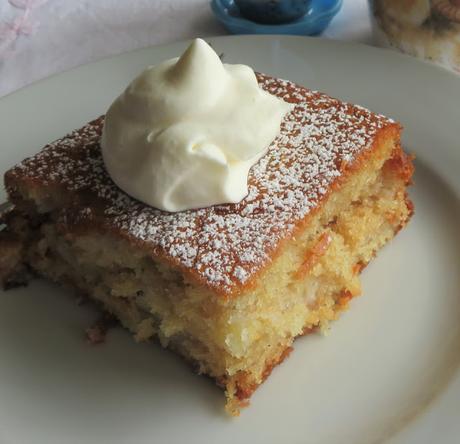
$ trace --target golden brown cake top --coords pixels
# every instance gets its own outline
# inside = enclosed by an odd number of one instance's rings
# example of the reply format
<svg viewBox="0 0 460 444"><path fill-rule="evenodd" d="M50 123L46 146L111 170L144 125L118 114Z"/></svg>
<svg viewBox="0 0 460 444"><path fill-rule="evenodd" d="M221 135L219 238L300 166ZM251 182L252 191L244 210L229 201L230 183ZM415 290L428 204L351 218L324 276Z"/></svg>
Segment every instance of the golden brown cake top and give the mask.
<svg viewBox="0 0 460 444"><path fill-rule="evenodd" d="M249 176L249 194L242 202L174 213L167 213L148 206L128 196L113 183L104 167L99 143L103 122L100 118L48 145L38 154L22 162L7 173L6 182L10 194L14 195L16 185L19 181L34 186L57 187L63 189L68 197L68 204L61 212L61 222L70 225L91 225L120 235L157 257L177 266L191 278L222 294L234 294L246 286L257 273L269 264L282 240L290 237L296 228L321 201L341 175L346 167L370 147L378 131L394 122L361 107L345 103L286 81L259 74L259 82L264 89L296 105L283 121L280 134L271 145L267 153L252 169Z"/></svg>

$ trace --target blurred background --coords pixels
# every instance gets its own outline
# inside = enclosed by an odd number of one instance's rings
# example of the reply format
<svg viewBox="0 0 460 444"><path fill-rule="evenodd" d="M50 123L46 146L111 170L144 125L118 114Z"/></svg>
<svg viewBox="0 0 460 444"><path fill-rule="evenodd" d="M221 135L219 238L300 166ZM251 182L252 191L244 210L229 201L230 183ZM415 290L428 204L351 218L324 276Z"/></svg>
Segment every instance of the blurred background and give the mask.
<svg viewBox="0 0 460 444"><path fill-rule="evenodd" d="M0 97L44 77L110 55L137 48L201 36L224 35L234 32L265 33L318 34L323 37L363 43L390 46L416 56L434 61L454 70L460 69L460 0L363 0L237 0L238 6L231 0L49 0L0 0ZM277 4L277 13L305 6L307 13L293 22L268 25L247 21L239 13L239 8L257 3ZM255 14L264 14L259 7Z"/></svg>
<svg viewBox="0 0 460 444"><path fill-rule="evenodd" d="M106 56L137 48L200 36L223 35L230 34L212 13L209 0L46 0L0 0L0 97L41 78ZM351 40L367 40L370 36L370 23L366 0L345 0L341 10L324 33L327 37ZM28 13L22 24L19 19Z"/></svg>

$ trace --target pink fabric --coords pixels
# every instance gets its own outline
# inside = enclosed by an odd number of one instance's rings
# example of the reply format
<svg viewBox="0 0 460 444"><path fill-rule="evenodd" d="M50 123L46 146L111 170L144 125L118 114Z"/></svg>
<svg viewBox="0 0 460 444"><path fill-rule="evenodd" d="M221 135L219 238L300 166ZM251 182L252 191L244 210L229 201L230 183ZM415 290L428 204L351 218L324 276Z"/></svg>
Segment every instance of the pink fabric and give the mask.
<svg viewBox="0 0 460 444"><path fill-rule="evenodd" d="M38 25L38 22L33 20L32 11L46 2L48 0L8 0L8 3L13 7L21 11L19 13L12 21L0 23L0 57L6 56L12 52L11 48L16 40L21 35L29 35L33 33Z"/></svg>

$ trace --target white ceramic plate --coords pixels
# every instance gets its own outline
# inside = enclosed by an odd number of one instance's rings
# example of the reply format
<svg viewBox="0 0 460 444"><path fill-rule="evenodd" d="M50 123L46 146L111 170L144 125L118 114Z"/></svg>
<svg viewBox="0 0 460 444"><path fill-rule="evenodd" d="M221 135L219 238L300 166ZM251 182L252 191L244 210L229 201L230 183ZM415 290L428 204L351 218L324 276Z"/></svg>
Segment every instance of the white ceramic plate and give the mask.
<svg viewBox="0 0 460 444"><path fill-rule="evenodd" d="M404 443L460 443L460 233L460 141L460 78L439 68L384 50L317 39L290 37L239 37L210 39L217 52L223 52L227 62L248 63L258 70L289 79L400 119L405 127L404 146L417 155L417 171L412 194L417 210L412 221L363 273L364 296L353 301L350 311L334 324L329 336L310 335L297 341L293 355L279 367L253 397L250 405L237 420L227 417L223 411L224 395L210 380L194 375L179 358L153 344L136 344L122 328L110 332L106 345L91 347L83 339L83 331L96 316L90 307L79 307L68 292L44 282L0 294L0 440L1 444L126 443L275 443L368 444L381 442ZM3 171L47 142L101 114L135 74L146 66L180 53L187 44L177 44L140 50L84 66L38 83L0 100L0 167Z"/></svg>

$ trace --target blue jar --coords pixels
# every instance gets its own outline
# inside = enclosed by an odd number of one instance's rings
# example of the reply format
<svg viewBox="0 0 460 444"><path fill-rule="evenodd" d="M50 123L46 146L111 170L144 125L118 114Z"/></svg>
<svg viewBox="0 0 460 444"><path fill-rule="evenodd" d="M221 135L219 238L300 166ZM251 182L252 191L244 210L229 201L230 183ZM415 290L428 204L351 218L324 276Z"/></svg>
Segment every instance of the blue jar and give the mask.
<svg viewBox="0 0 460 444"><path fill-rule="evenodd" d="M298 19L306 14L310 6L311 0L234 0L239 9L242 16L254 22L266 24L277 24L286 23Z"/></svg>

